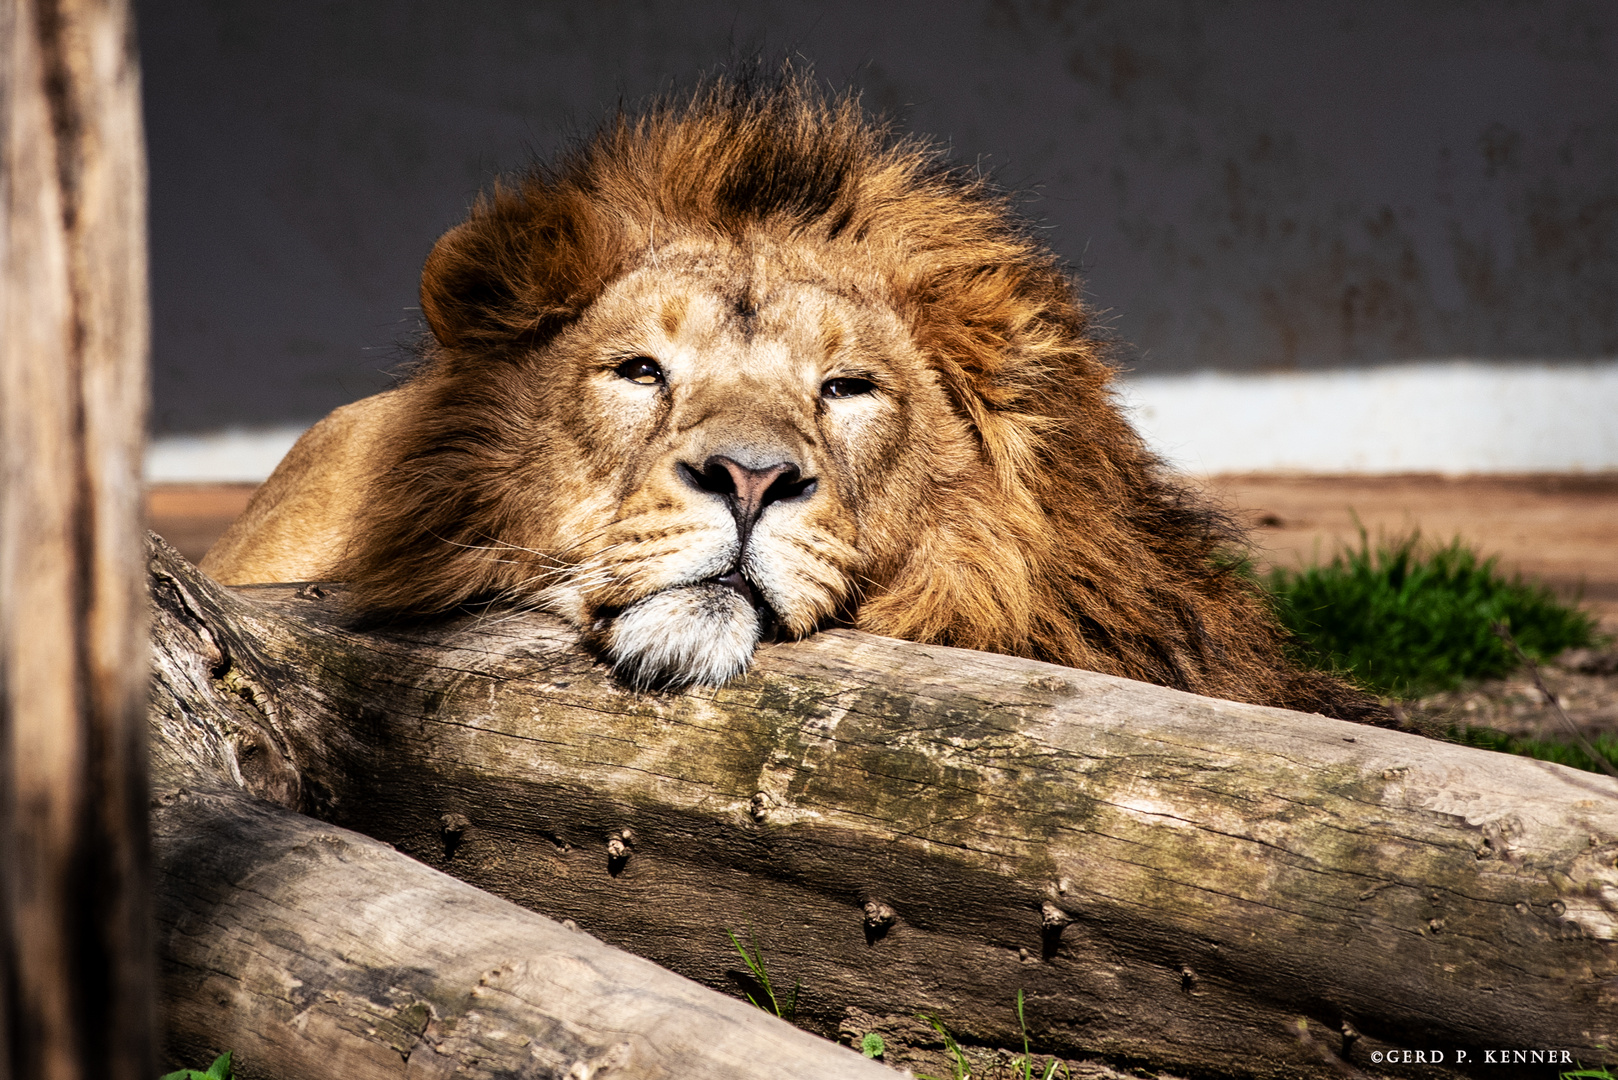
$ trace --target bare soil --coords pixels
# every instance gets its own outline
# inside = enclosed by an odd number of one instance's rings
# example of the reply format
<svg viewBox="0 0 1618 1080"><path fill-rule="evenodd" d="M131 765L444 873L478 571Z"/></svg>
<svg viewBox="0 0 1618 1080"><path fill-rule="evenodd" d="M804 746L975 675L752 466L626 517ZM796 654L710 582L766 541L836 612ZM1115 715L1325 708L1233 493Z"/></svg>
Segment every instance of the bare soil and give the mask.
<svg viewBox="0 0 1618 1080"><path fill-rule="evenodd" d="M1569 720L1588 738L1618 733L1618 651L1608 650L1578 650L1540 668L1539 673L1548 696L1526 672L1501 680L1489 680L1467 688L1401 704L1408 726L1427 732L1440 733L1450 727L1486 727L1514 735L1561 742L1570 741Z"/></svg>
<svg viewBox="0 0 1618 1080"><path fill-rule="evenodd" d="M1426 475L1380 477L1220 476L1203 480L1204 488L1249 529L1259 566L1299 566L1323 561L1345 546L1358 546L1362 528L1373 542L1416 532L1439 544L1457 536L1497 559L1502 570L1545 585L1597 615L1604 633L1618 638L1618 474L1449 478ZM1570 737L1556 705L1588 736L1618 730L1618 660L1609 647L1593 655L1571 656L1543 668L1542 679L1557 701L1554 705L1525 674L1401 704L1410 726L1431 733L1453 726L1487 727L1517 735L1565 741Z"/></svg>
<svg viewBox="0 0 1618 1080"><path fill-rule="evenodd" d="M1498 559L1501 569L1547 585L1599 615L1604 632L1618 637L1618 473L1589 476L1550 475L1453 479L1427 475L1381 477L1215 476L1199 483L1250 530L1260 567L1302 565L1326 559L1342 546L1358 544L1362 527L1371 538L1403 536L1415 530L1438 543L1458 536ZM1555 709L1527 678L1517 677L1403 705L1416 726L1429 729L1453 723L1492 727L1515 734L1559 739L1564 729ZM154 485L147 497L148 523L193 561L197 561L246 505L256 486L251 484ZM1545 680L1568 714L1587 732L1618 731L1618 676L1599 660L1582 665L1576 659L1563 666L1547 666Z"/></svg>
<svg viewBox="0 0 1618 1080"><path fill-rule="evenodd" d="M1299 566L1324 561L1343 546L1358 546L1362 526L1372 541L1416 532L1440 544L1459 536L1485 554L1497 556L1503 571L1547 584L1565 598L1576 599L1600 616L1607 632L1618 632L1618 474L1448 478L1422 475L1380 477L1218 476L1203 480L1204 488L1250 528L1256 554L1263 565Z"/></svg>
<svg viewBox="0 0 1618 1080"><path fill-rule="evenodd" d="M149 486L146 496L147 527L161 535L193 563L197 563L236 517L240 515L259 485L251 483L238 484L174 484Z"/></svg>

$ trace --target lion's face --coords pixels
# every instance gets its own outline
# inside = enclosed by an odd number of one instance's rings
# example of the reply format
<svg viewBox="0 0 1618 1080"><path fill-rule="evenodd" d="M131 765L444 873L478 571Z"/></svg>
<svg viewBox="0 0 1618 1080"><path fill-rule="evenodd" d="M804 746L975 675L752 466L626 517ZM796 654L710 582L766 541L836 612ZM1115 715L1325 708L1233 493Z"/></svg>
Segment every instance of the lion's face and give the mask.
<svg viewBox="0 0 1618 1080"><path fill-rule="evenodd" d="M758 640L775 627L795 637L809 632L855 600L863 582L881 580L908 541L925 492L971 455L966 433L899 319L864 282L832 277L785 253L694 245L662 248L655 259L618 279L544 352L544 464L533 480L550 488L541 502L560 511L524 547L538 547L557 569L540 577L543 604L591 632L625 677L636 683L722 682L744 669Z"/></svg>

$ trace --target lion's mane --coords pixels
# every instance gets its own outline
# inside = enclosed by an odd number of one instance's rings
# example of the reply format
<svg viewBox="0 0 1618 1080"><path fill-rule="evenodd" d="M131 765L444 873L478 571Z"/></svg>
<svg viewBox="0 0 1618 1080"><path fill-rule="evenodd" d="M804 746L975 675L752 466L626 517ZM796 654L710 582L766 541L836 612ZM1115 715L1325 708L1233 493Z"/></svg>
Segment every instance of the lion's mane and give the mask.
<svg viewBox="0 0 1618 1080"><path fill-rule="evenodd" d="M1337 678L1298 669L1265 600L1231 556L1243 540L1222 515L1168 474L1126 421L1112 392L1108 347L1061 265L991 182L972 170L950 166L936 147L868 119L851 97L828 98L791 72L713 80L689 96L620 115L555 162L493 188L435 248L424 268L420 301L433 333L420 379L432 385L393 439L395 460L377 481L342 575L362 608L387 616L418 615L513 596L522 577L536 572L519 557L489 558L489 544L530 508L512 465L522 419L507 408L517 382L538 377L516 359L543 347L645 254L681 234L723 238L753 233L817 248L823 258L858 260L879 273L896 310L974 435L988 479L940 493L950 510L917 525L908 560L858 587L845 615L860 629L904 639L1017 655L1134 678L1213 696L1368 720L1383 719L1380 708Z"/></svg>

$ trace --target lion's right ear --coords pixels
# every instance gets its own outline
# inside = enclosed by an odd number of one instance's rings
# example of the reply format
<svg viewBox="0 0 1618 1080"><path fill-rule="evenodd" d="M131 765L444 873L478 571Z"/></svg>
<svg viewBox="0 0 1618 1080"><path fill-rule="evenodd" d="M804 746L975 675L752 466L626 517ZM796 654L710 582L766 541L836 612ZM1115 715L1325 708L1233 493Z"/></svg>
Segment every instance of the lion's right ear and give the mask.
<svg viewBox="0 0 1618 1080"><path fill-rule="evenodd" d="M559 192L534 183L520 192L497 187L493 195L480 198L468 220L440 237L424 264L420 293L421 307L433 335L441 345L450 350L499 350L515 345L540 343L581 313L615 275L619 245L586 200L571 192Z"/></svg>
<svg viewBox="0 0 1618 1080"><path fill-rule="evenodd" d="M511 320L518 313L518 295L523 291L521 281L512 279L508 259L509 239L489 228L490 222L472 219L449 230L436 242L423 267L420 292L421 309L436 340L447 349L486 343L508 336Z"/></svg>

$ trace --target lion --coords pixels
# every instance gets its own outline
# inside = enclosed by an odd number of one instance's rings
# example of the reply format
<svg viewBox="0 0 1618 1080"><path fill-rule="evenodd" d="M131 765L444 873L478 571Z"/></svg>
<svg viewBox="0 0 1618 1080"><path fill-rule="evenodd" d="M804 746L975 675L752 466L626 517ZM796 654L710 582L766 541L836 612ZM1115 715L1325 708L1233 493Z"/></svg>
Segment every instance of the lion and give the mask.
<svg viewBox="0 0 1618 1080"><path fill-rule="evenodd" d="M554 162L493 186L432 249L421 276L421 307L430 333L420 365L399 387L337 410L306 433L201 565L222 583L335 579L369 620L417 619L475 606L545 610L570 621L625 682L641 688L723 683L744 673L759 642L841 625L896 638L1027 657L1241 701L1381 722L1381 708L1341 679L1296 667L1267 602L1230 555L1242 539L1223 515L1170 475L1129 424L1113 395L1109 345L1059 261L987 177L951 165L934 145L866 116L854 95L827 95L790 68L775 77L726 77L615 118Z"/></svg>

